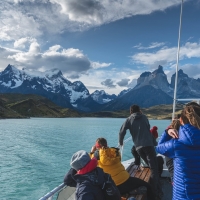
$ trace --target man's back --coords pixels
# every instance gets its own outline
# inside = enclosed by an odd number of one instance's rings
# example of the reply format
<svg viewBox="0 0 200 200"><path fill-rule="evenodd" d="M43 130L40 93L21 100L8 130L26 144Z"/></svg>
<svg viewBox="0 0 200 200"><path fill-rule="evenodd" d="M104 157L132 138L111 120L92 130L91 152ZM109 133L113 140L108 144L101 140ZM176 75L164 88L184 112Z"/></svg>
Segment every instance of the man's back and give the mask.
<svg viewBox="0 0 200 200"><path fill-rule="evenodd" d="M154 146L152 136L150 132L150 125L148 120L146 116L138 112L130 115L126 120L122 126L120 130L119 137L120 141L123 141L123 139L126 133L126 130L129 129L133 139L136 149L146 146Z"/></svg>

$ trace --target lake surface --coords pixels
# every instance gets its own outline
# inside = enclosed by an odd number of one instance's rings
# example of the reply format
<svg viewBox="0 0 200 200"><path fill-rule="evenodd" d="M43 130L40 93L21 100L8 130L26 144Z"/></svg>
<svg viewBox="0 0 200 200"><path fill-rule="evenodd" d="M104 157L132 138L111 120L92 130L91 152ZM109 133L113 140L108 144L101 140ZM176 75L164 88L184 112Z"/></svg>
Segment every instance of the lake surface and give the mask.
<svg viewBox="0 0 200 200"><path fill-rule="evenodd" d="M62 183L64 176L71 166L69 164L72 154L81 149L85 150L89 152L98 137L106 137L109 146L118 146L118 135L120 127L125 120L125 118L63 118L59 119L45 118L32 118L30 119L16 119L0 120L0 200L37 200L55 187ZM150 120L151 127L156 125L160 136L166 127L170 124L170 120ZM131 141L124 145L123 161L132 158L131 149L133 142ZM131 137L128 130L125 138Z"/></svg>

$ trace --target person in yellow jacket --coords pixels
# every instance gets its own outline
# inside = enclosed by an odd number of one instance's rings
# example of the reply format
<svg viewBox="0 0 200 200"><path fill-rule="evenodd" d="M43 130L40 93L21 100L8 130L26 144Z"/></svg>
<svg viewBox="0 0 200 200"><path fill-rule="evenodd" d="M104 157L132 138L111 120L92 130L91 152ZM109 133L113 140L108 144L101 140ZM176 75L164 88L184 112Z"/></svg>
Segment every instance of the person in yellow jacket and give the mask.
<svg viewBox="0 0 200 200"><path fill-rule="evenodd" d="M155 199L156 194L152 191L150 184L138 178L132 177L131 178L128 172L127 172L121 162L121 157L120 153L119 148L110 147L110 149L107 145L107 142L105 138L98 138L95 144L92 148L90 154L91 157L96 157L98 161L98 166L103 169L104 172L110 174L113 180L117 186L121 194L122 195L128 193L132 193L136 192L137 194L141 194L147 191L147 198L151 200L155 200L156 198ZM145 186L145 191L144 189Z"/></svg>

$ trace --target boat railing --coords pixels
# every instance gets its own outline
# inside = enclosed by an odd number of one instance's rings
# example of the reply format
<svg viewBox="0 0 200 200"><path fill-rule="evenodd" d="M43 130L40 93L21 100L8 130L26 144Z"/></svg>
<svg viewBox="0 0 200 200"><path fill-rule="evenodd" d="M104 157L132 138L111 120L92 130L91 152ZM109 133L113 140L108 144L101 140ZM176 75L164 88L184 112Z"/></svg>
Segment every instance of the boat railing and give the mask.
<svg viewBox="0 0 200 200"><path fill-rule="evenodd" d="M49 192L45 195L38 200L52 200L55 194L59 194L57 193L63 189L63 188L68 187L63 183L61 184L55 188L51 191Z"/></svg>

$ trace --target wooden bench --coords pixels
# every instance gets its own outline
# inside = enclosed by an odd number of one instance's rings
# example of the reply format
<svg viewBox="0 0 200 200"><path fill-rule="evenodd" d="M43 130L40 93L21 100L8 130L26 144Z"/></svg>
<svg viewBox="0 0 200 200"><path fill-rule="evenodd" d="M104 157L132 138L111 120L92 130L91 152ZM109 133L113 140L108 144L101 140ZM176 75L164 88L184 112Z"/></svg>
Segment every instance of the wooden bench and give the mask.
<svg viewBox="0 0 200 200"><path fill-rule="evenodd" d="M130 175L131 177L135 177L145 181L148 182L149 182L151 174L151 172L150 168L146 168L145 166L145 168L137 165L132 164L131 163L127 169L126 169ZM146 194L142 194L144 195L127 195L122 197L122 199L126 199L132 196L135 197L136 200L144 200L146 196Z"/></svg>

